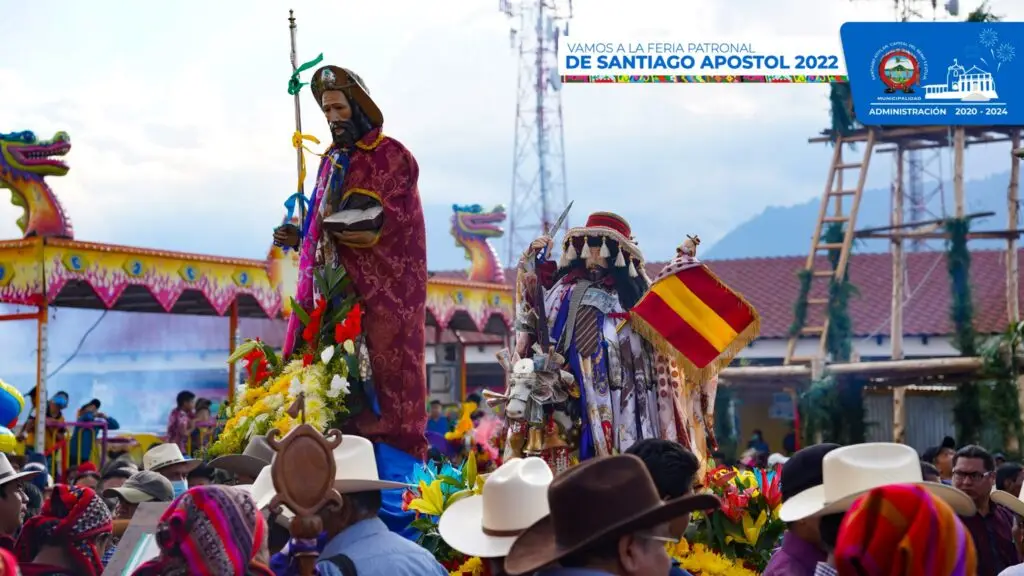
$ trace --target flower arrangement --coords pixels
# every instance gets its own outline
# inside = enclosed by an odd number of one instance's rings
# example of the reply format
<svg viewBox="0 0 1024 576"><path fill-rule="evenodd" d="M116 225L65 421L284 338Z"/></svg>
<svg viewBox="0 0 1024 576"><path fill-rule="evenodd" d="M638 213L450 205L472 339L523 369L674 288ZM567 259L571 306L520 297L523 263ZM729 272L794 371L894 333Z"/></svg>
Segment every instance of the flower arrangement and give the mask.
<svg viewBox="0 0 1024 576"><path fill-rule="evenodd" d="M209 450L212 456L240 453L253 435L265 434L275 427L284 435L299 423L287 411L300 393L304 393L306 422L323 432L338 426L348 411L346 400L351 392L350 376L358 378L359 371L356 342L361 333L361 309L354 296L346 295L350 281L342 268L315 272L314 280L321 296L309 314L293 299L291 310L303 324L302 344L291 359L281 359L272 348L258 339L245 341L229 358L228 363L241 362L247 385L234 404L226 408L223 430Z"/></svg>
<svg viewBox="0 0 1024 576"><path fill-rule="evenodd" d="M781 468L745 470L720 466L708 472L705 484L722 502L722 508L699 518L694 543L694 551L699 544L701 552L711 551L726 559L740 562L743 566L758 573L765 568L785 529L785 524L778 518L778 510L781 504Z"/></svg>
<svg viewBox="0 0 1024 576"><path fill-rule="evenodd" d="M466 497L481 493L484 481L483 477L478 474L475 454L471 451L462 466L457 468L447 461L440 464L432 463L417 467L414 471L412 482L416 487L406 490L403 495L403 511L413 510L417 515L410 526L420 532L416 542L432 553L438 561L454 574L475 574L475 572L459 572L471 559L451 548L441 537L438 531L438 521L445 510L454 503Z"/></svg>
<svg viewBox="0 0 1024 576"><path fill-rule="evenodd" d="M671 557L682 568L695 576L757 576L761 574L745 566L741 560L734 559L713 551L703 544L689 544L685 538L678 543L668 545L668 550Z"/></svg>

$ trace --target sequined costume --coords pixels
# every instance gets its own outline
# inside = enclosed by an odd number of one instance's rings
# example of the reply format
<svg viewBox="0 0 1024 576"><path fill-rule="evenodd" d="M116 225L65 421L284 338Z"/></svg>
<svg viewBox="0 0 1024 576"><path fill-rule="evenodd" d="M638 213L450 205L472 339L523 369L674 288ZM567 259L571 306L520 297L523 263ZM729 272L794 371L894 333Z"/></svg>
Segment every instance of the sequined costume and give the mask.
<svg viewBox="0 0 1024 576"><path fill-rule="evenodd" d="M678 441L705 461L713 434L713 412L717 378L702 384L688 382L674 361L660 353L625 322L628 311L648 289L650 281L645 272L643 257L631 236L628 224L615 214L599 213L590 216L586 226L569 230L563 242L563 256L559 265L539 254L537 249L527 250L519 263L516 306L517 358L538 357L545 323L550 344L563 361L562 368L572 374L565 401L534 399L535 403L543 406L543 417L535 410L521 418L509 418L504 447L506 458L532 452L548 459L557 472L574 460L620 453L639 440L653 437ZM568 449L549 450L558 440L568 445ZM551 459L565 460L565 452L572 452L568 463ZM510 385L509 397L518 392Z"/></svg>

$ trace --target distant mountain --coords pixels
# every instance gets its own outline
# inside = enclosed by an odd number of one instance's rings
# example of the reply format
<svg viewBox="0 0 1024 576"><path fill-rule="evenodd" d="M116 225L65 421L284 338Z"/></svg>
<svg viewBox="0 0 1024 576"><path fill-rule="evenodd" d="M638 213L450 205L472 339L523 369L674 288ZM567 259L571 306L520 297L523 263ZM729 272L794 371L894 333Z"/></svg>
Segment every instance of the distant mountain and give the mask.
<svg viewBox="0 0 1024 576"><path fill-rule="evenodd" d="M815 199L804 203L787 207L770 206L757 216L732 230L705 252L705 257L712 259L730 259L808 254L821 200ZM973 230L1002 230L1007 228L1007 210L1006 193L1010 173L1004 172L979 180L966 181L964 185L968 213L995 212L995 216L973 222ZM874 189L864 191L856 226L858 230L889 225L891 198L888 189ZM880 252L889 250L887 242L882 240L858 241L855 250L859 252ZM971 249L1005 248L1005 240L978 240L971 242ZM953 211L952 184L948 182L944 185L947 212ZM941 241L931 241L928 248L941 248Z"/></svg>

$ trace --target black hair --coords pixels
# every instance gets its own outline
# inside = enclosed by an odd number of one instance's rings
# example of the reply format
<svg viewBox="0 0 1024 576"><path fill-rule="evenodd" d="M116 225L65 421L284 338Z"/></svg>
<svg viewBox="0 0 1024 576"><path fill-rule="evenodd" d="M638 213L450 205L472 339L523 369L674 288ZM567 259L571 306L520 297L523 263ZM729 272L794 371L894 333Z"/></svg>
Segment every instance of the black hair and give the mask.
<svg viewBox="0 0 1024 576"><path fill-rule="evenodd" d="M467 402L470 402L479 405L482 403L482 396L478 393L474 392L467 396Z"/></svg>
<svg viewBox="0 0 1024 576"><path fill-rule="evenodd" d="M93 406L98 410L101 408L101 402L98 398L93 398L82 407Z"/></svg>
<svg viewBox="0 0 1024 576"><path fill-rule="evenodd" d="M940 444L940 448L946 448L954 450L956 449L956 442L954 438L950 436L945 436Z"/></svg>
<svg viewBox="0 0 1024 576"><path fill-rule="evenodd" d="M69 397L68 393L64 391L59 391L54 394L54 398L58 396L62 396L66 399L70 398Z"/></svg>
<svg viewBox="0 0 1024 576"><path fill-rule="evenodd" d="M655 438L648 438L635 443L626 452L639 457L644 463L662 498L677 498L692 492L693 480L700 467L697 457L677 443L672 441Z"/></svg>
<svg viewBox="0 0 1024 576"><path fill-rule="evenodd" d="M996 488L1001 490L1005 489L1005 484L1013 483L1018 475L1024 470L1024 466L1015 462L1007 462L997 467L996 472Z"/></svg>
<svg viewBox="0 0 1024 576"><path fill-rule="evenodd" d="M41 490L36 485L29 482L27 482L22 485L27 498L27 502L26 506L28 514L26 515L29 517L37 515L42 508L43 500L43 495Z"/></svg>
<svg viewBox="0 0 1024 576"><path fill-rule="evenodd" d="M921 456L921 460L929 463L934 464L938 456L942 449L942 446L934 446L928 448L924 450Z"/></svg>
<svg viewBox="0 0 1024 576"><path fill-rule="evenodd" d="M836 546L840 529L845 513L838 513L834 514L826 515L820 517L819 533L823 542L829 550L834 550Z"/></svg>
<svg viewBox="0 0 1024 576"><path fill-rule="evenodd" d="M994 459L990 453L982 447L975 445L968 445L963 447L955 453L953 460L954 467L960 458L977 459L982 460L986 472L992 472L995 468L995 464Z"/></svg>
<svg viewBox="0 0 1024 576"><path fill-rule="evenodd" d="M630 310L648 290L649 286L643 276L638 274L635 278L630 276L628 267L618 267L614 265L620 249L617 241L610 239L595 238L587 238L588 246L600 246L603 240L610 254L607 260L608 272L613 281L620 303L624 310ZM554 278L555 282L575 271L586 273L586 261L581 257L572 261L566 266L560 267L557 271ZM631 260L623 254L627 263Z"/></svg>
<svg viewBox="0 0 1024 576"><path fill-rule="evenodd" d="M431 406L441 406L442 404L440 400L434 399L435 400L431 400L429 404Z"/></svg>
<svg viewBox="0 0 1024 576"><path fill-rule="evenodd" d="M940 473L938 469L935 465L931 463L923 460L920 464L922 476L924 478L931 476L939 477Z"/></svg>
<svg viewBox="0 0 1024 576"><path fill-rule="evenodd" d="M344 499L345 503L353 506L358 513L367 516L376 516L379 512L382 506L382 491L364 491L345 494Z"/></svg>
<svg viewBox="0 0 1024 576"><path fill-rule="evenodd" d="M191 392L186 390L178 393L176 397L176 404L178 408L182 407L186 403L195 399L196 395Z"/></svg>
<svg viewBox="0 0 1024 576"><path fill-rule="evenodd" d="M188 473L187 477L192 478L205 478L211 481L215 479L216 469L204 462Z"/></svg>

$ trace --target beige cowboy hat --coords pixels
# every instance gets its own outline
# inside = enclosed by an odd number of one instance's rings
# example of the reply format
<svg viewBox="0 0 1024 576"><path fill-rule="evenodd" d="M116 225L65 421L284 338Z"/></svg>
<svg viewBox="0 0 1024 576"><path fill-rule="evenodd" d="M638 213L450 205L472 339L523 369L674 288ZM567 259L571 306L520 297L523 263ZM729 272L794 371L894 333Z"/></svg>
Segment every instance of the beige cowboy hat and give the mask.
<svg viewBox="0 0 1024 576"><path fill-rule="evenodd" d="M16 480L32 478L44 472L41 470L29 469L26 465L26 469L20 472L16 471L5 454L0 453L0 486Z"/></svg>
<svg viewBox="0 0 1024 576"><path fill-rule="evenodd" d="M450 547L470 557L497 558L506 556L518 535L549 513L547 490L553 479L553 473L545 461L535 456L523 459L511 459L489 475L483 486L482 495L474 495L455 502L441 515L438 528L441 536Z"/></svg>
<svg viewBox="0 0 1024 576"><path fill-rule="evenodd" d="M923 481L918 453L907 445L892 443L863 443L834 449L824 456L822 462L822 475L823 483L793 495L782 504L778 515L785 522L792 522L807 518L846 512L860 496L875 488L896 484L917 484L951 506L958 515L967 516L976 514L976 507L968 495L958 489L942 484Z"/></svg>
<svg viewBox="0 0 1024 576"><path fill-rule="evenodd" d="M341 494L361 492L411 488L411 484L380 480L372 443L364 437L349 435L344 435L342 441L334 451L336 470L334 488ZM259 509L266 508L276 494L271 475L271 469L270 465L261 471L253 485L252 494Z"/></svg>
<svg viewBox="0 0 1024 576"><path fill-rule="evenodd" d="M1020 495L1016 496L1008 492L1001 490L994 490L990 495L990 499L996 503L1009 509L1015 514L1019 516L1024 516L1024 488L1022 488Z"/></svg>
<svg viewBox="0 0 1024 576"><path fill-rule="evenodd" d="M143 470L158 471L169 466L180 464L184 465L186 472L190 472L202 464L202 461L184 457L179 446L174 443L165 443L151 447L143 456Z"/></svg>
<svg viewBox="0 0 1024 576"><path fill-rule="evenodd" d="M543 567L595 545L604 539L653 528L696 511L717 509L721 502L711 494L693 494L663 502L644 462L634 455L626 454L591 459L563 473L550 484L547 497L551 513L533 524L516 539L505 558L504 568L512 576L531 574Z"/></svg>
<svg viewBox="0 0 1024 576"><path fill-rule="evenodd" d="M360 76L348 69L331 65L319 68L314 74L311 83L311 89L318 105L321 106L323 93L329 91L342 91L348 99L356 102L366 115L373 127L378 128L383 125L383 117L382 112L370 96L369 91Z"/></svg>
<svg viewBox="0 0 1024 576"><path fill-rule="evenodd" d="M266 437L262 435L253 435L241 454L231 454L218 457L209 462L210 467L221 469L236 475L242 475L255 479L264 468L270 464L276 452L266 442Z"/></svg>

